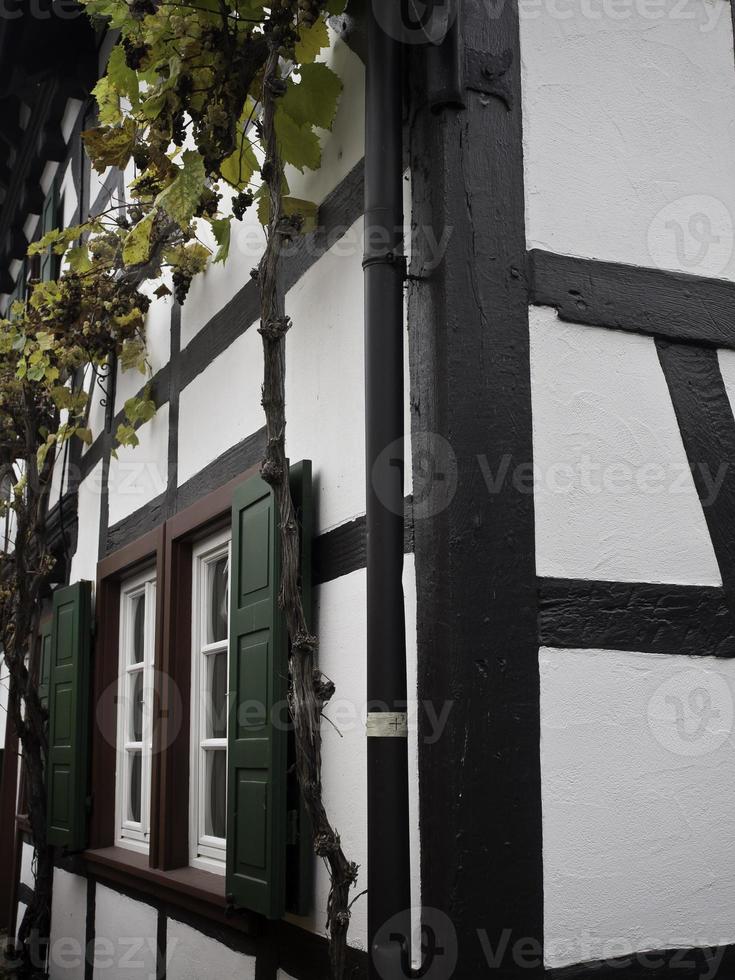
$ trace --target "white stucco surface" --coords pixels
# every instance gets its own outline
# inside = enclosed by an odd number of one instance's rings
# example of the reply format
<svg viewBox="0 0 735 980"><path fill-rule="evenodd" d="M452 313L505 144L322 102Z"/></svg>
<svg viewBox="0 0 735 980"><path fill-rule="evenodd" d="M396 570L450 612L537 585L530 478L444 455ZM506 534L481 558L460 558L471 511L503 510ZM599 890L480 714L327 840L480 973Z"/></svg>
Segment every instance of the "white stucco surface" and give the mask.
<svg viewBox="0 0 735 980"><path fill-rule="evenodd" d="M35 885L35 879L33 867L34 848L29 844L24 842L22 846L21 859L20 882L26 885L33 890Z"/></svg>
<svg viewBox="0 0 735 980"><path fill-rule="evenodd" d="M735 279L733 232L735 214L735 74L730 6L721 0L664 0L652 3L629 0L521 0L524 156L526 177L526 220L528 245L563 253Z"/></svg>
<svg viewBox="0 0 735 980"><path fill-rule="evenodd" d="M96 888L96 905L94 967L94 977L106 980L149 980L157 975L157 911L150 906L134 900L102 885L98 884Z"/></svg>
<svg viewBox="0 0 735 980"><path fill-rule="evenodd" d="M236 952L187 925L169 918L167 922L167 980L202 980L206 978L237 978L239 980L255 980L255 957Z"/></svg>
<svg viewBox="0 0 735 980"><path fill-rule="evenodd" d="M361 219L354 224L345 237L317 262L288 293L286 309L294 324L287 337L286 409L287 413L286 448L290 459L309 458L313 460L315 479L316 533L321 533L365 511L364 460L364 371L362 239Z"/></svg>
<svg viewBox="0 0 735 980"><path fill-rule="evenodd" d="M7 666L1 654L0 656L0 750L4 750L6 737L9 687L9 674Z"/></svg>
<svg viewBox="0 0 735 980"><path fill-rule="evenodd" d="M683 658L610 651L541 649L539 658L541 681L541 745L546 963L550 966L623 955L631 951L726 944L735 939L731 910L735 899L735 759L733 739L733 706L735 702L735 663L707 658Z"/></svg>
<svg viewBox="0 0 735 980"><path fill-rule="evenodd" d="M702 511L688 465L671 401L652 338L613 330L562 323L551 309L533 307L530 312L537 571L544 576L717 585L721 579Z"/></svg>
<svg viewBox="0 0 735 980"><path fill-rule="evenodd" d="M98 462L80 486L78 493L79 521L76 551L72 559L70 581L73 582L85 579L91 581L96 581L99 544L99 530L102 478L102 462Z"/></svg>
<svg viewBox="0 0 735 980"><path fill-rule="evenodd" d="M86 917L87 883L85 879L56 868L54 874L52 909L52 918L49 953L49 970L50 980L83 980L85 971L86 939Z"/></svg>
<svg viewBox="0 0 735 980"><path fill-rule="evenodd" d="M211 363L180 393L178 459L178 479L180 485L228 449L263 426L264 418L261 404L262 360L262 342L257 330L251 327Z"/></svg>
<svg viewBox="0 0 735 980"><path fill-rule="evenodd" d="M366 644L365 570L358 570L315 589L316 624L320 640L319 668L336 684L336 694L324 712L330 720L322 723L323 749L323 799L333 824L339 831L347 857L361 865L353 898L367 887L366 737L365 732L366 693L365 668ZM409 745L410 800L412 823L412 899L418 904L420 894L418 852L418 778L415 730L416 698L416 596L413 556L406 556L403 578L406 610L409 707L409 724L413 732ZM314 909L307 918L288 917L312 931L324 934L329 880L322 862L316 862ZM349 937L350 946L367 949L367 904L364 896L353 905Z"/></svg>
<svg viewBox="0 0 735 980"><path fill-rule="evenodd" d="M133 447L117 447L117 459L110 460L109 481L109 525L113 525L165 491L168 477L168 424L169 410L167 404L160 408L155 416L137 430L140 445Z"/></svg>

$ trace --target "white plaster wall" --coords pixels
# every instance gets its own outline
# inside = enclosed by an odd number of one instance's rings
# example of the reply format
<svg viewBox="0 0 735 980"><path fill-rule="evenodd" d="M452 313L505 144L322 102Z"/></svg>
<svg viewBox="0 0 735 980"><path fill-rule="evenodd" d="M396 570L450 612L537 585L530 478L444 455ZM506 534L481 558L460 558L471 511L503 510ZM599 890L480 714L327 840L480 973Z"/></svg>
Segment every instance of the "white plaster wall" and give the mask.
<svg viewBox="0 0 735 980"><path fill-rule="evenodd" d="M287 336L286 410L287 414L287 453L291 459L309 458L313 460L315 479L316 533L321 533L365 511L364 370L362 238L362 218L352 226L342 242L337 244L316 263L288 293L286 309L294 324Z"/></svg>
<svg viewBox="0 0 735 980"><path fill-rule="evenodd" d="M367 887L366 737L365 733L366 693L365 665L366 661L366 577L364 569L319 586L315 591L316 622L320 640L320 667L336 684L336 694L324 712L330 720L322 723L323 751L323 799L333 824L340 833L345 854L360 865L358 881L352 893L353 898ZM418 849L418 775L416 737L416 594L413 556L406 556L403 581L406 601L410 741L409 745L411 790L412 902L420 905ZM293 922L324 935L329 881L322 862L316 862L314 908L307 918L289 917ZM348 942L354 947L367 949L367 903L364 895L353 905Z"/></svg>
<svg viewBox="0 0 735 980"><path fill-rule="evenodd" d="M146 320L145 330L148 361L151 376L164 367L170 358L171 344L171 311L173 301L171 297L157 298L152 294L160 284L162 279L153 283L144 285L140 290L151 297L152 301ZM147 378L136 369L126 371L118 370L115 397L115 413L122 411L126 400L134 395L145 385ZM170 286L170 276L165 276L166 283Z"/></svg>
<svg viewBox="0 0 735 980"><path fill-rule="evenodd" d="M232 950L189 926L169 918L167 922L167 980L202 980L202 978L221 978L236 977L240 980L254 980L256 958Z"/></svg>
<svg viewBox="0 0 735 980"><path fill-rule="evenodd" d="M524 155L526 178L526 221L528 245L563 253L735 279L733 232L735 212L735 68L730 4L717 0L521 0Z"/></svg>
<svg viewBox="0 0 735 980"><path fill-rule="evenodd" d="M732 907L735 900L735 754L733 740L733 707L735 703L735 663L708 658L684 658L613 651L541 649L539 658L541 681L541 750L546 960L548 966L624 955L632 951L726 944L735 941Z"/></svg>
<svg viewBox="0 0 735 980"><path fill-rule="evenodd" d="M57 176L59 181L59 193L61 198L63 198L62 219L62 226L68 226L73 225L78 223L79 215L79 203L74 183L74 178L73 167L70 162L67 165L63 175L59 172Z"/></svg>
<svg viewBox="0 0 735 980"><path fill-rule="evenodd" d="M95 980L146 980L157 975L157 911L149 905L138 902L99 884L96 888L96 904L94 966Z"/></svg>
<svg viewBox="0 0 735 980"><path fill-rule="evenodd" d="M721 579L653 339L620 331L562 323L550 308L530 309L537 571L545 576L718 585Z"/></svg>
<svg viewBox="0 0 735 980"><path fill-rule="evenodd" d="M78 493L78 511L79 517L77 547L71 563L70 582L82 580L96 581L99 546L99 530L103 463L99 462L80 485Z"/></svg>
<svg viewBox="0 0 735 980"><path fill-rule="evenodd" d="M49 972L50 980L83 980L85 972L87 883L85 879L57 868L54 872L52 907L52 916L49 951Z"/></svg>
<svg viewBox="0 0 735 980"><path fill-rule="evenodd" d="M262 342L257 330L252 326L191 382L180 394L179 413L178 470L179 485L184 482L232 446L264 426L264 415L260 402L262 378Z"/></svg>
<svg viewBox="0 0 735 980"><path fill-rule="evenodd" d="M4 750L7 727L8 700L9 694L9 672L3 657L0 654L0 750Z"/></svg>
<svg viewBox="0 0 735 980"><path fill-rule="evenodd" d="M139 442L136 447L117 447L117 459L111 458L109 473L109 526L113 525L129 515L165 491L168 479L168 429L169 408L167 404L160 408L153 418L136 430Z"/></svg>
<svg viewBox="0 0 735 980"><path fill-rule="evenodd" d="M34 848L29 844L24 842L22 846L20 878L20 882L26 885L33 890L35 887L35 877L33 867Z"/></svg>

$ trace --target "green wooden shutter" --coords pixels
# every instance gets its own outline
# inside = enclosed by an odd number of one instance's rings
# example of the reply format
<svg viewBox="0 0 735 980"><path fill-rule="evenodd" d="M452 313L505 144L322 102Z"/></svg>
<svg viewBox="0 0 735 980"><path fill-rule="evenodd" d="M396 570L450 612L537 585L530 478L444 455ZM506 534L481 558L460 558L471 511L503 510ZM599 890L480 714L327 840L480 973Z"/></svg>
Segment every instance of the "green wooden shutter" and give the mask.
<svg viewBox="0 0 735 980"><path fill-rule="evenodd" d="M287 632L278 601L281 562L276 500L270 487L258 477L253 477L235 491L233 502L232 531L230 642L230 693L228 741L227 896L231 905L259 912L270 918L281 918L285 909L285 882L287 807L287 727L282 723L288 683Z"/></svg>
<svg viewBox="0 0 735 980"><path fill-rule="evenodd" d="M313 887L314 854L310 821L300 795L295 767L296 759L293 732L289 732L288 780L288 827L289 831L287 855L287 911L304 916L310 911ZM305 616L309 629L313 628L312 600L312 549L313 527L312 467L311 460L303 460L290 468L290 488L300 527L301 555L301 568L300 583Z"/></svg>
<svg viewBox="0 0 735 980"><path fill-rule="evenodd" d="M50 651L51 645L52 619L48 618L41 626L40 631L40 655L39 678L39 694L41 702L48 709L49 684L51 662Z"/></svg>
<svg viewBox="0 0 735 980"><path fill-rule="evenodd" d="M58 590L54 594L50 649L49 694L49 751L47 781L48 793L48 842L72 850L84 849L86 841L89 726L90 702L89 680L91 644L91 582L81 582Z"/></svg>
<svg viewBox="0 0 735 980"><path fill-rule="evenodd" d="M57 182L55 179L43 205L41 220L41 237L59 227L60 217L60 202ZM60 257L54 254L50 247L41 255L40 270L40 281L49 281L57 278L60 270Z"/></svg>

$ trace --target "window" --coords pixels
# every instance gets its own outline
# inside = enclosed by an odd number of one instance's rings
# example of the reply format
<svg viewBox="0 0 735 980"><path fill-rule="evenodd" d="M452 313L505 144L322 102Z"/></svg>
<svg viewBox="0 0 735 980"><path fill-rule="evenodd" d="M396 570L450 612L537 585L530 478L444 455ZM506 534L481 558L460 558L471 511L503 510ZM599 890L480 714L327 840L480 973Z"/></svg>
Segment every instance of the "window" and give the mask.
<svg viewBox="0 0 735 980"><path fill-rule="evenodd" d="M150 832L150 797L152 741L153 672L155 627L155 571L149 571L124 583L121 588L120 615L119 669L117 719L116 841L120 845L147 852Z"/></svg>
<svg viewBox="0 0 735 980"><path fill-rule="evenodd" d="M221 872L225 872L227 808L227 742L230 530L197 545L192 554L192 671L190 797L190 856L192 865Z"/></svg>

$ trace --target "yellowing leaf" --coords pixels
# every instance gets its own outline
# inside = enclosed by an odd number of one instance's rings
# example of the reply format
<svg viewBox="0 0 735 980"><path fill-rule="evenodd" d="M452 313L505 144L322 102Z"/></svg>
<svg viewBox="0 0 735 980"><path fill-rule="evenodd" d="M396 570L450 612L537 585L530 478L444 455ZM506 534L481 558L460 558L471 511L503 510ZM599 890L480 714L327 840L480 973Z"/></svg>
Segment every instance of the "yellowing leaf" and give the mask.
<svg viewBox="0 0 735 980"><path fill-rule="evenodd" d="M296 61L302 64L313 62L321 50L329 46L329 37L326 23L321 17L316 20L312 26L302 29L295 47L295 53Z"/></svg>
<svg viewBox="0 0 735 980"><path fill-rule="evenodd" d="M124 170L132 154L135 142L135 122L128 117L119 127L102 126L82 132L82 137L89 156L95 168L99 173L103 173L109 166L115 166Z"/></svg>
<svg viewBox="0 0 735 980"><path fill-rule="evenodd" d="M123 260L126 266L133 266L146 262L150 255L150 241L155 213L150 213L131 230L126 237L123 247Z"/></svg>
<svg viewBox="0 0 735 980"><path fill-rule="evenodd" d="M113 125L119 123L121 119L120 103L119 94L113 85L109 77L105 76L98 81L93 90L93 94L97 102L99 110L99 120L102 125Z"/></svg>
<svg viewBox="0 0 735 980"><path fill-rule="evenodd" d="M196 150L186 150L182 155L182 168L171 184L158 195L155 203L161 207L182 227L187 225L195 213L205 186L205 170L203 158Z"/></svg>

